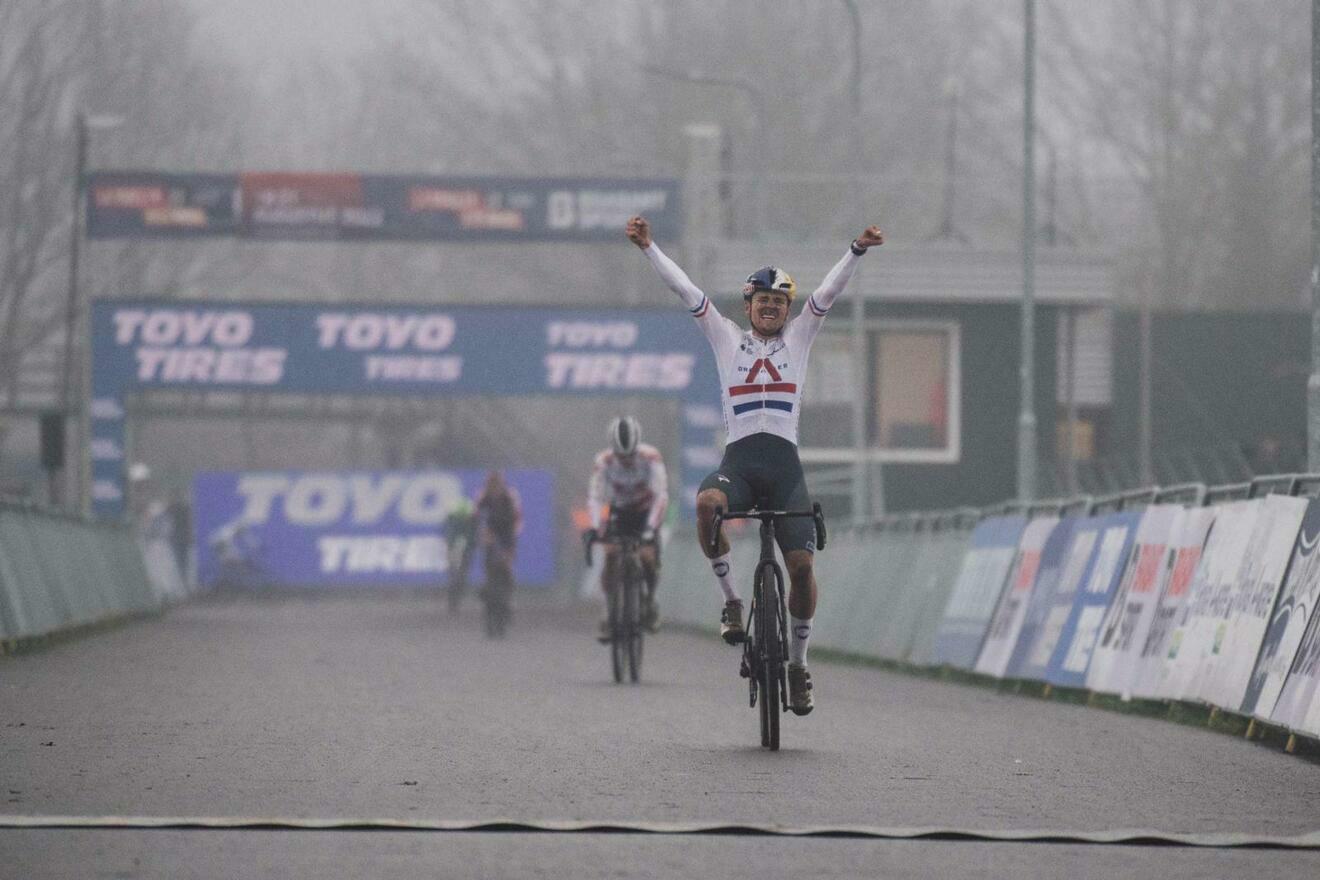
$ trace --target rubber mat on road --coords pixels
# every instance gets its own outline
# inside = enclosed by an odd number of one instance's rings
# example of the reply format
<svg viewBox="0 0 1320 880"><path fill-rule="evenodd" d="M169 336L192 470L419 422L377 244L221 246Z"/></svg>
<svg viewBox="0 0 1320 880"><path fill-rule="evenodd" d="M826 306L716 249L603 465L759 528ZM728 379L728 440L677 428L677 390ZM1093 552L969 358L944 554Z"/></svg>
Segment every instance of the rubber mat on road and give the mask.
<svg viewBox="0 0 1320 880"><path fill-rule="evenodd" d="M387 831L495 833L606 834L611 833L710 836L770 836L822 838L1034 843L1049 844L1320 850L1320 830L1297 835L1263 835L1232 832L1186 833L1139 829L1097 831L1051 830L988 830L939 827L799 826L710 823L606 821L434 820L376 818L325 819L284 817L159 817L0 815L0 829L166 830Z"/></svg>

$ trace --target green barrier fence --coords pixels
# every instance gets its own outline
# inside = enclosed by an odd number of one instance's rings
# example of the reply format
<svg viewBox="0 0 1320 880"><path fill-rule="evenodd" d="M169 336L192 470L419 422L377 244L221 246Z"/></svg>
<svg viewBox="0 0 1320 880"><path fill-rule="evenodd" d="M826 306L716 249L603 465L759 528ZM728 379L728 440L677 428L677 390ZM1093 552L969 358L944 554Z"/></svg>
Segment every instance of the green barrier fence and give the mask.
<svg viewBox="0 0 1320 880"><path fill-rule="evenodd" d="M0 499L0 641L7 646L29 639L158 609L161 603L151 587L137 541L128 526L88 520L27 503Z"/></svg>

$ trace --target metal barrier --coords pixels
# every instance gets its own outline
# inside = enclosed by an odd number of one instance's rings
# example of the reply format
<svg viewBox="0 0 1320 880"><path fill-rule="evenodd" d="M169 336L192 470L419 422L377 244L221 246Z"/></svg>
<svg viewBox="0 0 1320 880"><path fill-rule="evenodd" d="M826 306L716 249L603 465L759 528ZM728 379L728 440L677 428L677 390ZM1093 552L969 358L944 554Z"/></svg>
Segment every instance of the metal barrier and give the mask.
<svg viewBox="0 0 1320 880"><path fill-rule="evenodd" d="M0 499L0 645L9 648L28 638L37 638L106 621L159 609L161 601L152 589L137 542L127 525L96 522L24 501Z"/></svg>

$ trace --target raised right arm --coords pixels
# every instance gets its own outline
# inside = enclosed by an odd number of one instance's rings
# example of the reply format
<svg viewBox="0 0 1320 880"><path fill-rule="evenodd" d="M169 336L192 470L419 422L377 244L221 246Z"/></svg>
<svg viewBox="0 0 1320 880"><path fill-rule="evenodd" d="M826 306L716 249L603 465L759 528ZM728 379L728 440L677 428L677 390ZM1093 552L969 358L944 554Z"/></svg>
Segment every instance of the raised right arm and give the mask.
<svg viewBox="0 0 1320 880"><path fill-rule="evenodd" d="M658 245L653 242L643 251L669 288L682 300L694 317L702 318L709 307L709 298L690 279L684 271L660 249Z"/></svg>

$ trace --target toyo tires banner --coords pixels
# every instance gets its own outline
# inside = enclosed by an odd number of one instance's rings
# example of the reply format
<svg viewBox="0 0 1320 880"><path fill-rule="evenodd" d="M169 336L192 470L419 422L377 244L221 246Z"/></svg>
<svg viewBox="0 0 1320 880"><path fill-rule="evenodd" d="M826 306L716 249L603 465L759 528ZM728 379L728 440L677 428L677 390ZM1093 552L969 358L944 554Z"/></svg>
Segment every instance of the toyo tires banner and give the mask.
<svg viewBox="0 0 1320 880"><path fill-rule="evenodd" d="M486 477L483 470L450 470L359 472L304 472L292 471L198 473L193 484L198 574L202 586L404 586L439 587L450 581L444 529L446 517L463 498L475 499ZM523 527L517 546L514 575L519 586L549 586L556 575L553 519L553 478L549 471L509 469L503 475L522 500ZM483 583L483 560L478 552L469 575L470 583Z"/></svg>
<svg viewBox="0 0 1320 880"><path fill-rule="evenodd" d="M146 300L100 300L93 303L91 321L93 399L90 408L93 513L99 516L119 516L125 507L127 396L146 390L175 390L427 397L644 395L678 400L682 406L679 498L695 498L697 485L720 461L719 376L708 344L683 306L665 294L668 309L540 308L517 306L334 305Z"/></svg>

